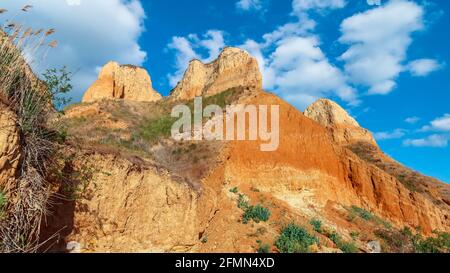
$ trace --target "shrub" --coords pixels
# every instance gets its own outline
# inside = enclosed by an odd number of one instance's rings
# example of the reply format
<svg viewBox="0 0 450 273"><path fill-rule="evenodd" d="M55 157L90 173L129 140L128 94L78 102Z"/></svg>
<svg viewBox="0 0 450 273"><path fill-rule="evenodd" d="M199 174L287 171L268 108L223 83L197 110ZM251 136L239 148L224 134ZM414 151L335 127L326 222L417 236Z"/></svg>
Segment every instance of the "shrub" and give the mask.
<svg viewBox="0 0 450 273"><path fill-rule="evenodd" d="M421 253L450 253L450 234L448 233L436 232L436 233L435 237L431 237L424 239L419 235L414 238L413 240L413 244L416 251L416 252Z"/></svg>
<svg viewBox="0 0 450 273"><path fill-rule="evenodd" d="M64 83L59 76L53 78L54 82L52 83L37 78L26 61L24 56L29 53L34 60L39 60L38 52L47 52L45 47L55 45L54 41L48 45L45 41L55 30L41 31L36 31L30 28L25 28L19 24L12 23L12 28L1 28L0 33L0 96L7 101L8 106L17 116L17 124L21 134L21 141L22 159L18 167L20 175L14 185L7 189L11 194L10 200L13 204L0 223L0 252L36 252L39 245L40 227L46 211L50 195L50 184L47 180L48 172L51 166L57 159L57 151L60 147L57 129L49 127L49 122L54 115L53 98L57 97L59 92L69 92L71 87L68 80L69 76L67 73ZM63 89L59 88L64 85Z"/></svg>
<svg viewBox="0 0 450 273"><path fill-rule="evenodd" d="M262 254L266 253L270 253L270 246L269 244L265 244L261 241L259 240L257 241L258 245L258 253Z"/></svg>
<svg viewBox="0 0 450 273"><path fill-rule="evenodd" d="M245 211L243 217L243 223L246 224L251 220L256 221L254 222L259 223L260 221L264 221L264 222L268 221L269 218L271 214L269 210L269 209L266 208L260 205L255 205L257 206L249 206Z"/></svg>
<svg viewBox="0 0 450 273"><path fill-rule="evenodd" d="M314 236L311 235L303 228L291 223L282 230L275 244L281 253L305 253L309 252L309 247L314 244L319 243L318 239Z"/></svg>
<svg viewBox="0 0 450 273"><path fill-rule="evenodd" d="M328 237L330 238L337 247L345 253L357 253L358 251L358 249L355 244L351 242L347 242L343 240L341 236L337 233L336 232L332 232Z"/></svg>
<svg viewBox="0 0 450 273"><path fill-rule="evenodd" d="M317 233L322 233L322 222L320 220L316 219L312 219L310 223L313 227L314 231L319 232Z"/></svg>
<svg viewBox="0 0 450 273"><path fill-rule="evenodd" d="M238 193L238 189L239 188L235 187L231 189L230 188L230 192L236 194Z"/></svg>

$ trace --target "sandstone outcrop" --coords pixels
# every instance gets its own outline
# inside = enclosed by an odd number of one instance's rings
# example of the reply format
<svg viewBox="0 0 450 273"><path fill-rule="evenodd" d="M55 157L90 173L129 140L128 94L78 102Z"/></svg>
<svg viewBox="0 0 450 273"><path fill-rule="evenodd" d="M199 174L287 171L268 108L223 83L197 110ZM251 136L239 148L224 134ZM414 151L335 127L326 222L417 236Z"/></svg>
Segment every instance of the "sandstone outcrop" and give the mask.
<svg viewBox="0 0 450 273"><path fill-rule="evenodd" d="M120 65L115 62L109 62L101 70L97 81L86 91L82 100L84 102L93 102L105 99L121 99L130 101L147 102L159 101L162 98L160 94L153 89L151 79L148 73L145 69L139 67L128 65Z"/></svg>
<svg viewBox="0 0 450 273"><path fill-rule="evenodd" d="M244 87L256 90L262 90L262 76L259 69L257 60L244 51L237 48L227 47L221 53L218 58L213 63L205 64L198 60L194 60L190 62L189 66L182 79L172 91L170 97L176 100L190 100L197 96L211 96L235 87Z"/></svg>
<svg viewBox="0 0 450 273"><path fill-rule="evenodd" d="M4 103L0 102L0 187L5 188L12 181L16 178L17 168L19 164L21 155L20 144L20 136L18 128L16 122L16 116Z"/></svg>
<svg viewBox="0 0 450 273"><path fill-rule="evenodd" d="M305 109L304 115L309 118L317 122L327 128L336 143L343 144L350 144L361 141L365 141L376 145L376 142L372 135L368 130L361 127L356 120L349 115L343 108L333 101L326 99L320 99Z"/></svg>

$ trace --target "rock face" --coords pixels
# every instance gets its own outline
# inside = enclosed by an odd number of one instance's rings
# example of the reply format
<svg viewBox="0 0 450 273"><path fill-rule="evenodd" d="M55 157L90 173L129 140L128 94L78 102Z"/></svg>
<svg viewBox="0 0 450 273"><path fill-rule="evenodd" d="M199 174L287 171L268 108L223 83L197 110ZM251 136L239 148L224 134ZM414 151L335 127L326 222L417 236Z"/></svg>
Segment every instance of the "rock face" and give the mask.
<svg viewBox="0 0 450 273"><path fill-rule="evenodd" d="M148 73L145 69L129 65L120 65L115 62L110 62L102 68L97 81L85 92L82 102L92 102L107 99L121 99L130 101L147 102L151 102L160 100L163 97L153 89L151 79Z"/></svg>
<svg viewBox="0 0 450 273"><path fill-rule="evenodd" d="M171 93L171 98L177 100L190 100L197 96L211 96L219 93L234 87L245 87L257 90L262 90L262 76L259 70L258 63L256 59L252 57L246 52L237 48L227 47L222 51L217 60L208 64L204 64L198 60L191 61L187 70L183 78L174 89Z"/></svg>
<svg viewBox="0 0 450 273"><path fill-rule="evenodd" d="M16 117L14 113L8 109L6 105L0 102L0 188L5 186L9 184L16 176L17 169L20 159L21 155L20 146L20 137L18 128L16 122Z"/></svg>
<svg viewBox="0 0 450 273"><path fill-rule="evenodd" d="M333 101L326 99L320 99L305 109L304 115L309 118L317 122L328 129L334 141L340 144L350 144L361 141L369 142L376 145L376 142L372 135L368 130L361 127L356 120L349 115L343 108Z"/></svg>

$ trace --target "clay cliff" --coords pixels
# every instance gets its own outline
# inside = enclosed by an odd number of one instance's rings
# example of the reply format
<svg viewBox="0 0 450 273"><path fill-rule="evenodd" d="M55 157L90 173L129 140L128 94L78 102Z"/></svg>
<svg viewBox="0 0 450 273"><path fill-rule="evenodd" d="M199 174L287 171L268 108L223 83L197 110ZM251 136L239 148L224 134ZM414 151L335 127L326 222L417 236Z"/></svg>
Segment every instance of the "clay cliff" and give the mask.
<svg viewBox="0 0 450 273"><path fill-rule="evenodd" d="M198 60L192 60L189 65L182 79L172 91L170 97L176 100L190 100L197 96L203 96L208 97L234 87L245 87L251 89L258 90L262 90L262 77L259 69L257 60L244 51L237 48L227 47L221 53L217 59L211 63L205 64Z"/></svg>
<svg viewBox="0 0 450 273"><path fill-rule="evenodd" d="M17 175L17 170L20 160L21 156L20 141L20 137L18 128L17 123L17 118L14 112L11 111L7 106L7 105L0 100L0 188L4 189L9 188L10 184L14 181Z"/></svg>
<svg viewBox="0 0 450 273"><path fill-rule="evenodd" d="M162 98L160 94L153 89L151 79L148 73L145 69L139 67L128 65L120 65L115 62L110 62L101 69L97 80L86 92L82 100L84 102L93 102L106 99L121 99L130 101L147 102L157 101Z"/></svg>

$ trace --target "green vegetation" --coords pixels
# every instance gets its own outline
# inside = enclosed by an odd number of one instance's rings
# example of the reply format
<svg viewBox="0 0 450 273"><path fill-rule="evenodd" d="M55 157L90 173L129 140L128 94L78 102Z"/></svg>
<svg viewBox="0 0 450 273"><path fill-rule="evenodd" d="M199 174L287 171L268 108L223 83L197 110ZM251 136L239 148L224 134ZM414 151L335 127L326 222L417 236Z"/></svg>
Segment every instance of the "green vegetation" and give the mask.
<svg viewBox="0 0 450 273"><path fill-rule="evenodd" d="M142 124L138 134L141 138L149 142L153 143L162 138L163 137L169 137L171 134L171 129L173 124L177 119L170 116L164 116L153 120L147 121Z"/></svg>
<svg viewBox="0 0 450 273"><path fill-rule="evenodd" d="M208 236L204 236L201 240L202 243L205 244L208 242Z"/></svg>
<svg viewBox="0 0 450 273"><path fill-rule="evenodd" d="M237 203L237 207L243 210L244 210L243 219L242 218L242 223L247 224L251 220L252 220L257 223L261 222L261 221L265 222L269 220L271 214L269 209L259 204L255 206L253 206L249 204L247 196L244 195L239 193ZM230 192L237 194L239 192L238 191L237 187L230 189Z"/></svg>
<svg viewBox="0 0 450 273"><path fill-rule="evenodd" d="M450 234L442 232L435 231L431 237L425 237L420 234L421 231L419 230L414 234L410 228L406 227L400 231L391 229L392 230L378 230L374 233L381 239L382 239L386 246L386 252L405 253L409 253L413 252L418 253L450 253Z"/></svg>
<svg viewBox="0 0 450 273"><path fill-rule="evenodd" d="M258 245L258 253L263 254L269 253L271 252L270 249L271 248L269 244L266 244L264 243L260 240L257 241Z"/></svg>
<svg viewBox="0 0 450 273"><path fill-rule="evenodd" d="M269 210L261 205L257 204L259 205L253 206L249 206L245 211L243 217L243 223L246 224L251 220L252 220L257 223L264 221L264 222L268 221L271 214Z"/></svg>
<svg viewBox="0 0 450 273"><path fill-rule="evenodd" d="M350 235L354 241L355 240L360 236L360 233L355 231L352 231L350 234Z"/></svg>
<svg viewBox="0 0 450 273"><path fill-rule="evenodd" d="M5 208L7 203L7 199L5 193L2 191L0 191L0 218L1 220L4 211L4 207Z"/></svg>
<svg viewBox="0 0 450 273"><path fill-rule="evenodd" d="M47 69L46 71L42 76L48 90L49 95L56 109L61 109L71 102L71 98L70 98L65 95L72 90L72 86L71 81L72 73L68 71L65 66L58 70L56 69Z"/></svg>
<svg viewBox="0 0 450 273"><path fill-rule="evenodd" d="M390 229L392 228L392 224L384 220L370 212L362 208L360 208L356 206L352 206L349 210L348 221L352 221L357 217L359 217L364 220L373 222L378 225L383 225L385 228Z"/></svg>
<svg viewBox="0 0 450 273"><path fill-rule="evenodd" d="M317 233L322 233L322 222L320 220L316 219L312 219L310 223L313 227L314 231L319 232Z"/></svg>
<svg viewBox="0 0 450 273"><path fill-rule="evenodd" d="M311 235L303 228L292 223L282 229L281 233L275 243L276 246L281 253L306 253L310 252L309 247L320 242L315 236Z"/></svg>
<svg viewBox="0 0 450 273"><path fill-rule="evenodd" d="M328 234L329 239L331 239L336 246L345 253L356 253L358 252L358 248L356 246L353 242L347 242L343 240L341 236L337 233L335 232L331 232L333 233Z"/></svg>
<svg viewBox="0 0 450 273"><path fill-rule="evenodd" d="M239 194L237 204L238 208L245 210L250 206L247 200L247 197L243 194Z"/></svg>

